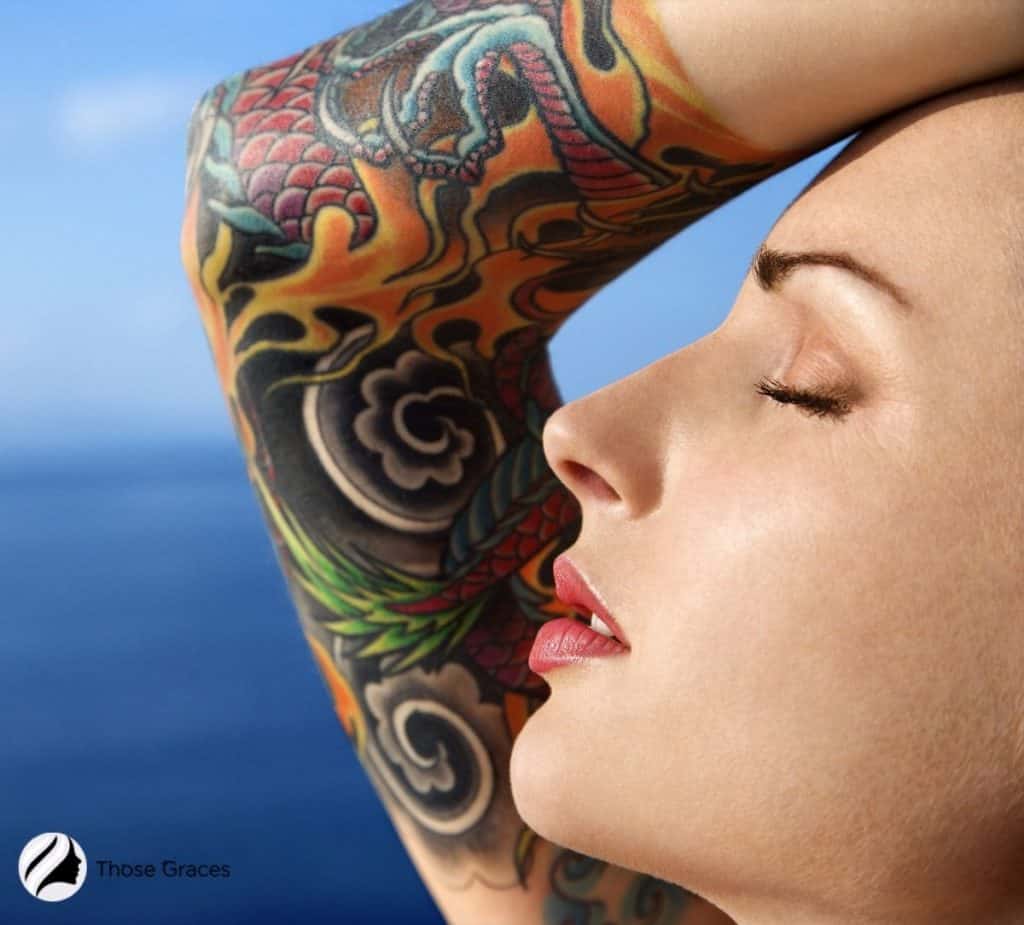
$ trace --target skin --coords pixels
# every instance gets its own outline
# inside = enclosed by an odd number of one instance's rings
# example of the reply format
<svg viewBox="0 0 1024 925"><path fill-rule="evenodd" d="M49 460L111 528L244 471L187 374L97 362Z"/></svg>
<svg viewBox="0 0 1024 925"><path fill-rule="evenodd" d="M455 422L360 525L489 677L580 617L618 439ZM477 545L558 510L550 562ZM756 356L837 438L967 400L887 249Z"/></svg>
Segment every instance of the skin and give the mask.
<svg viewBox="0 0 1024 925"><path fill-rule="evenodd" d="M553 413L543 432L544 455L583 508L581 535L567 555L602 595L632 645L627 655L554 669L546 675L552 695L521 731L512 753L511 780L517 809L532 828L554 842L677 882L710 899L741 925L845 925L1024 922L1024 575L1019 532L1024 513L1024 404L1021 400L1024 81L1018 78L947 96L900 114L863 135L785 212L765 241L779 251L844 251L897 283L907 304L838 266L797 268L769 290L748 274L726 321L709 336ZM753 386L765 374L804 388L842 387L850 413L831 419L759 394Z"/></svg>
<svg viewBox="0 0 1024 925"><path fill-rule="evenodd" d="M966 12L959 0L935 0L923 17L914 5L880 3L866 16L838 5L794 3L782 17L758 0L682 4L674 0L414 0L354 29L219 83L197 103L190 129L182 255L241 446L305 635L345 731L446 922L479 924L700 925L727 919L679 883L656 878L668 832L652 827L652 867L621 866L568 848L556 823L529 792L546 772L532 761L561 766L535 741L516 763L524 805L558 838L544 839L519 816L508 779L513 741L550 692L526 661L539 625L572 609L555 597L551 562L579 538L581 505L544 459L542 427L561 402L548 360L547 341L590 296L672 235L804 154L898 105L1024 65L1017 0L990 0ZM729 477L736 463L707 460L706 520L720 516L710 502L728 498L713 536L729 537L741 499ZM749 365L780 349L776 332L764 324L741 338ZM657 392L637 399L637 425L657 411L648 440L670 421ZM616 757L648 746L657 711L639 721L636 745L623 726ZM738 830L727 826L710 838L712 870ZM594 778L587 744L567 761ZM706 433L724 435L736 424L735 408ZM716 722L715 698L700 707L697 725ZM616 850L645 865L649 859L627 840ZM666 538L644 533L636 545L653 551ZM640 486L656 504L664 479ZM643 460L645 479L662 455Z"/></svg>
<svg viewBox="0 0 1024 925"><path fill-rule="evenodd" d="M526 662L539 624L572 611L554 596L551 564L578 536L579 506L544 462L541 428L560 400L547 357L546 341L591 294L677 231L785 165L794 155L751 147L708 114L662 32L654 3L532 0L514 4L420 0L288 58L225 80L200 99L192 119L182 253L237 432L305 634L346 732L427 887L452 925L588 922L592 925L705 925L728 920L682 887L546 842L517 816L508 780L512 741L549 690Z"/></svg>

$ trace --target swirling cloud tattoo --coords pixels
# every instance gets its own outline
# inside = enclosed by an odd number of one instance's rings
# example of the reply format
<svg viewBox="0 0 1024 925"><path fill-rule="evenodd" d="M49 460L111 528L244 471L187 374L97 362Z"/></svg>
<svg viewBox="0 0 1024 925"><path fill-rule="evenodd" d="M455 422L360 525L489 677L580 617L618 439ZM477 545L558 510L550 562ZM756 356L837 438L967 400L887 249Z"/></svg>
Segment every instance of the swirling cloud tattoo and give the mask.
<svg viewBox="0 0 1024 925"><path fill-rule="evenodd" d="M236 430L306 631L344 727L394 815L439 857L459 859L460 882L524 883L535 839L511 808L506 768L512 740L547 692L526 661L538 625L569 610L554 598L551 562L579 536L580 507L546 464L541 441L544 422L561 403L546 353L548 340L587 298L670 236L779 167L778 161L735 138L705 113L660 32L649 0L415 0L383 17L272 64L250 69L212 88L198 104L192 121L183 255Z"/></svg>

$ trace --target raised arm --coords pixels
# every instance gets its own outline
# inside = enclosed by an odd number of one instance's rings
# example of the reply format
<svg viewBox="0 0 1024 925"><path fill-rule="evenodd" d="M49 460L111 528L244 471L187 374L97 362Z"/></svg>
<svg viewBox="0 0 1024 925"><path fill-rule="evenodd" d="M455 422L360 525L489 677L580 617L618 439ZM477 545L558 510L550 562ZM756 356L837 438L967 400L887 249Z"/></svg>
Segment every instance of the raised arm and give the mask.
<svg viewBox="0 0 1024 925"><path fill-rule="evenodd" d="M515 811L507 777L511 742L548 690L525 662L538 624L569 610L554 598L550 563L578 537L579 507L545 464L540 439L545 419L561 404L547 361L546 342L588 297L671 235L798 156L894 106L1019 64L1018 3L958 4L878 4L872 16L846 23L852 4L611 0L421 0L285 59L227 79L204 95L193 116L182 251L231 413L306 635L341 721L410 855L448 921L462 925L592 922L718 922L726 919L679 888L560 849L526 829Z"/></svg>

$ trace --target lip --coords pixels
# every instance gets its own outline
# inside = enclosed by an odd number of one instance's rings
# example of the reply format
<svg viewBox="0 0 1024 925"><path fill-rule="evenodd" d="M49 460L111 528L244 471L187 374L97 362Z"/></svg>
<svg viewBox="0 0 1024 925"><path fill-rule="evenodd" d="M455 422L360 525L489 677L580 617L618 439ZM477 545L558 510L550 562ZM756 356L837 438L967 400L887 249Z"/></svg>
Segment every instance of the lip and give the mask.
<svg viewBox="0 0 1024 925"><path fill-rule="evenodd" d="M618 639L613 639L595 631L583 620L568 618L556 619L543 624L535 637L529 656L529 668L539 675L560 665L575 664L592 659L629 653L630 648L619 626L597 595L567 558L561 555L553 565L557 598L579 610L586 619L591 611L605 622Z"/></svg>
<svg viewBox="0 0 1024 925"><path fill-rule="evenodd" d="M563 602L577 609L585 619L589 619L590 612L596 614L625 646L629 647L629 641L616 620L610 613L602 600L574 565L567 555L563 554L556 559L552 566L557 597Z"/></svg>

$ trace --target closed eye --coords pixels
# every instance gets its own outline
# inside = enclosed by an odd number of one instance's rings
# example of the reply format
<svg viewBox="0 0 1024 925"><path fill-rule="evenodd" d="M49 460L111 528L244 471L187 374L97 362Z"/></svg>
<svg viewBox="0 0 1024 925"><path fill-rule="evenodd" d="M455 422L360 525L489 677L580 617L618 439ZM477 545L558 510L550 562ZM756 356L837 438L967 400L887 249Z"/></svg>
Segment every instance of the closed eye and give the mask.
<svg viewBox="0 0 1024 925"><path fill-rule="evenodd" d="M841 418L850 413L852 409L849 402L843 395L825 390L817 392L790 387L772 378L763 378L756 385L757 392L768 397L781 404L794 404L810 415L820 417Z"/></svg>

